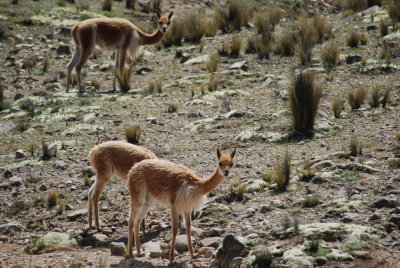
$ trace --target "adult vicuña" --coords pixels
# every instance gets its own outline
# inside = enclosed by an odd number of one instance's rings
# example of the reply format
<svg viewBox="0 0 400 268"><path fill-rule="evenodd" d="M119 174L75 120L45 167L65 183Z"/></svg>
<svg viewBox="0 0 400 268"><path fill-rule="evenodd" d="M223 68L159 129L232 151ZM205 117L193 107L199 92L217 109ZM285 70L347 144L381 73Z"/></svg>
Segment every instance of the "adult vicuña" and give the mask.
<svg viewBox="0 0 400 268"><path fill-rule="evenodd" d="M140 248L139 225L152 205L154 201L171 208L171 216L172 238L170 253L170 261L174 260L175 241L177 233L179 214L183 215L185 220L189 251L192 257L194 253L191 238L191 212L200 208L203 204L205 200L205 195L217 187L229 173L233 165L233 158L237 149L235 149L229 154L221 154L221 152L217 147L218 165L213 174L203 180L188 168L165 160L155 159L145 160L137 164L129 171L128 178L128 185L131 203L129 222L128 239L128 254L132 256L133 238L134 233L137 254L140 255Z"/></svg>
<svg viewBox="0 0 400 268"><path fill-rule="evenodd" d="M100 195L108 181L114 176L117 176L123 179L127 180L129 170L137 163L146 159L154 159L158 157L155 154L145 148L121 141L108 141L94 147L89 154L91 164L96 173L96 180L89 190L88 203L88 218L89 228L92 228L92 222L93 208L94 210L95 222L97 229L100 229L98 215L98 204Z"/></svg>
<svg viewBox="0 0 400 268"><path fill-rule="evenodd" d="M168 30L173 12L166 16L162 16L157 12L159 23L158 30L152 34L145 33L129 21L122 18L95 18L82 21L74 25L71 31L72 37L75 44L75 51L73 56L68 65L66 91L68 93L71 80L71 74L74 67L76 69L78 88L81 89L81 69L91 54L96 45L105 50L111 50L116 51L115 60L115 72L122 72L124 65L127 51L132 59L134 60L139 46L155 44L160 41ZM113 89L116 90L116 78L114 75L113 85Z"/></svg>

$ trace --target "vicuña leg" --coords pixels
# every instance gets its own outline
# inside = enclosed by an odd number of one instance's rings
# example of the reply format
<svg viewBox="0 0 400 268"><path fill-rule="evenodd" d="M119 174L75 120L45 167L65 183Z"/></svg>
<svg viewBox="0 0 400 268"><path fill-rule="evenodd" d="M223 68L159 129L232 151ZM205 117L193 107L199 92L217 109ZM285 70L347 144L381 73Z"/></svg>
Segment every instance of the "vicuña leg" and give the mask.
<svg viewBox="0 0 400 268"><path fill-rule="evenodd" d="M186 231L188 243L188 247L190 254L193 258L194 254L194 252L192 243L191 238L191 212L186 212L184 213L185 225Z"/></svg>
<svg viewBox="0 0 400 268"><path fill-rule="evenodd" d="M119 68L120 64L119 61L120 55L119 57L120 52L118 49L115 54L115 66L113 84L113 90L116 91L116 85L117 75L121 75L120 71L119 73Z"/></svg>
<svg viewBox="0 0 400 268"><path fill-rule="evenodd" d="M171 221L172 237L170 253L170 261L172 262L174 259L175 247L175 243L178 230L179 215L175 208L173 206L171 209Z"/></svg>
<svg viewBox="0 0 400 268"><path fill-rule="evenodd" d="M68 94L69 90L69 86L71 82L71 74L73 69L76 65L80 57L80 55L81 51L80 51L79 47L76 47L74 54L71 60L68 65L67 76L67 80L66 91Z"/></svg>
<svg viewBox="0 0 400 268"><path fill-rule="evenodd" d="M81 69L88 59L93 49L93 47L88 47L90 48L82 48L81 54L78 62L76 65L76 71L78 87L79 91L81 91L81 86L82 88L81 81Z"/></svg>
<svg viewBox="0 0 400 268"><path fill-rule="evenodd" d="M97 175L96 181L92 187L89 192L89 200L88 204L89 208L88 216L89 224L89 229L92 225L92 211L94 208L95 223L96 227L98 230L100 229L99 224L98 207L100 195L108 181L110 177L105 175Z"/></svg>

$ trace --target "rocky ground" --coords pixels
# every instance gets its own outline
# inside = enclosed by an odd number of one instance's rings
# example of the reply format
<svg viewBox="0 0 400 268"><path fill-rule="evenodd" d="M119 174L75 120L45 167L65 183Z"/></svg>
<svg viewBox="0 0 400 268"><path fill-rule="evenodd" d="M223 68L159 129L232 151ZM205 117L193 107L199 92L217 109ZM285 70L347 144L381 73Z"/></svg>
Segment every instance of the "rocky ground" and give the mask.
<svg viewBox="0 0 400 268"><path fill-rule="evenodd" d="M86 64L86 91L80 94L76 88L65 94L66 66L70 59L73 45L68 35L62 35L62 29L84 18L101 16L124 17L151 30L151 14L141 12L139 5L134 12L125 10L123 3L115 1L112 12L102 12L98 1L89 1L89 9L80 13L72 3L60 8L54 1L21 1L17 6L8 3L0 4L0 22L7 28L7 38L0 41L1 81L4 86L5 101L10 106L0 112L0 250L0 267L163 267L168 265L167 255L170 238L169 216L167 209L156 207L151 210L147 219L147 233L141 236L145 255L132 259L122 257L127 240L128 192L125 182L115 179L108 184L100 202L101 232L86 229L88 181L84 178L89 166L87 154L94 145L107 140L124 140L123 125L138 124L144 130L139 142L164 159L188 166L204 178L215 169L215 147L220 146L225 152L237 147L234 169L228 179L209 195L207 205L195 215L193 237L197 257L191 260L187 249L184 229L178 237L176 267L252 267L269 253L274 267L400 267L399 148L400 60L394 57L388 62L379 58L382 41L377 25L380 17L387 17L386 8L377 8L343 18L343 10L320 1L312 1L304 8L309 11L318 6L324 18L333 25L334 41L339 46L341 63L328 74L321 64L319 54L322 45L315 46L310 72L316 73L317 84L324 90L313 138L287 139L291 124L287 91L290 86L294 70L300 70L298 59L271 54L270 59L261 60L255 55L242 53L237 59L222 57L219 67L223 85L217 91L201 94L200 85L208 80L209 73L204 67L205 55L214 53L228 34L204 38L204 49L199 53L199 45L185 43L181 48L190 60L183 63L175 57L175 48L144 47L143 59L134 69L146 71L132 74L132 89L127 93L112 92L112 64L111 52L100 52ZM376 86L392 88L391 103L385 108L372 108L365 103L360 109L352 111L347 103L340 119L334 119L330 103L337 97L346 98L346 92L357 86L365 87L368 91ZM287 191L279 192L265 174L272 171L287 147L292 159L291 181ZM163 12L174 11L177 17L190 8L204 8L211 15L210 2L176 0L163 3ZM368 44L354 49L346 46L346 35L354 26L368 35ZM349 155L350 138L355 136L362 146L362 154L355 157ZM386 37L396 50L400 48L400 32L391 29ZM149 83L155 80L162 80L162 94L151 94L146 91ZM308 181L299 178L306 164L312 165L316 175ZM283 30L293 18L288 8L275 32ZM237 187L231 181L246 185L243 199L237 198ZM55 190L58 197L54 207L48 206L48 195ZM367 62L345 63L348 55L357 55ZM43 160L42 141L48 145L52 158ZM249 27L239 32L244 40L255 30ZM178 111L171 113L166 111L168 104L178 104ZM29 73L29 60L36 55L38 62ZM44 72L42 63L48 54L50 67ZM244 62L237 68L231 67L235 62ZM276 1L267 5L278 6L281 1Z"/></svg>

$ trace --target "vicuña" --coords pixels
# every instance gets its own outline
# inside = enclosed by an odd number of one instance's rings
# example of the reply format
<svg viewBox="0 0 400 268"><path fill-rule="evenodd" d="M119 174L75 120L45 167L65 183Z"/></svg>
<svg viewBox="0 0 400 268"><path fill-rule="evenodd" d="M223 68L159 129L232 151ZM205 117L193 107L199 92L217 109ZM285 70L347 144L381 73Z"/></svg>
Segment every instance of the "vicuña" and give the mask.
<svg viewBox="0 0 400 268"><path fill-rule="evenodd" d="M206 194L217 187L229 173L233 165L233 158L237 149L235 149L229 154L221 154L221 152L217 147L218 164L213 174L203 180L187 167L173 163L169 161L157 159L145 160L137 164L129 171L128 178L128 185L131 203L130 211L128 237L128 254L132 256L133 238L134 234L137 254L140 255L140 239L139 235L140 223L151 207L154 201L160 204L170 207L171 218L172 236L171 248L169 255L171 263L174 259L175 243L178 227L179 214L184 215L189 251L193 258L194 252L191 240L191 211L200 209L204 203Z"/></svg>
<svg viewBox="0 0 400 268"><path fill-rule="evenodd" d="M134 60L139 46L155 44L163 38L169 27L173 11L167 16L162 16L157 12L159 23L158 30L152 34L145 33L129 21L122 18L97 18L89 19L79 22L73 26L71 32L75 47L75 51L73 56L68 65L67 76L66 92L69 91L70 80L72 71L74 67L76 71L78 87L81 91L81 70L83 66L88 59L96 45L102 49L116 51L115 60L115 72L121 74L124 67L127 52L132 59ZM113 85L113 89L116 90L116 78L114 75Z"/></svg>
<svg viewBox="0 0 400 268"><path fill-rule="evenodd" d="M88 220L89 228L92 228L92 221L93 209L94 212L96 228L100 230L98 215L98 204L100 195L108 181L114 176L127 180L129 170L137 163L146 159L154 159L158 157L155 154L145 148L121 141L108 141L96 146L90 151L89 155L92 168L96 171L96 180L89 190L88 203Z"/></svg>

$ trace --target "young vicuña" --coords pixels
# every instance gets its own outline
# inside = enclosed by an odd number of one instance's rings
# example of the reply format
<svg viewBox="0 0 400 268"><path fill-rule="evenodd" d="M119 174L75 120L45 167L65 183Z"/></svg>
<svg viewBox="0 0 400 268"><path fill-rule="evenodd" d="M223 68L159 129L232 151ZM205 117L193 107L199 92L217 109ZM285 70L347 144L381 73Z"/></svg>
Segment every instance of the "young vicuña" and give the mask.
<svg viewBox="0 0 400 268"><path fill-rule="evenodd" d="M217 147L218 165L213 174L203 180L187 167L173 163L169 161L157 159L145 160L137 164L129 171L128 178L128 185L131 203L129 222L128 239L128 254L132 256L133 238L134 233L137 254L140 255L140 242L139 231L141 222L154 202L170 207L171 218L172 238L170 253L170 261L173 261L174 257L175 243L178 227L179 214L183 215L185 221L189 252L193 258L194 253L191 238L191 212L200 208L205 203L205 195L217 187L229 173L233 165L233 158L237 149L235 149L229 154L221 154L221 152Z"/></svg>
<svg viewBox="0 0 400 268"><path fill-rule="evenodd" d="M173 14L173 11L167 16L162 16L157 12L159 20L159 26L157 31L152 34L145 33L129 21L122 18L97 18L89 19L79 22L73 26L71 32L75 47L74 55L68 65L67 76L66 92L69 92L70 79L73 68L75 67L77 76L78 87L81 91L81 70L83 66L88 59L96 45L102 49L116 51L115 60L115 72L121 74L125 63L127 50L132 59L134 60L139 46L155 44L161 40L167 31L170 25L170 21ZM116 79L114 75L113 85L113 89L116 90Z"/></svg>
<svg viewBox="0 0 400 268"><path fill-rule="evenodd" d="M99 229L98 208L99 198L102 191L108 182L113 176L117 176L127 181L129 170L137 163L146 159L154 159L158 157L155 154L145 148L121 141L108 141L96 146L90 151L89 155L92 168L96 171L96 180L89 190L88 203L88 218L89 228L92 228L92 221L93 209L94 212L96 228Z"/></svg>

